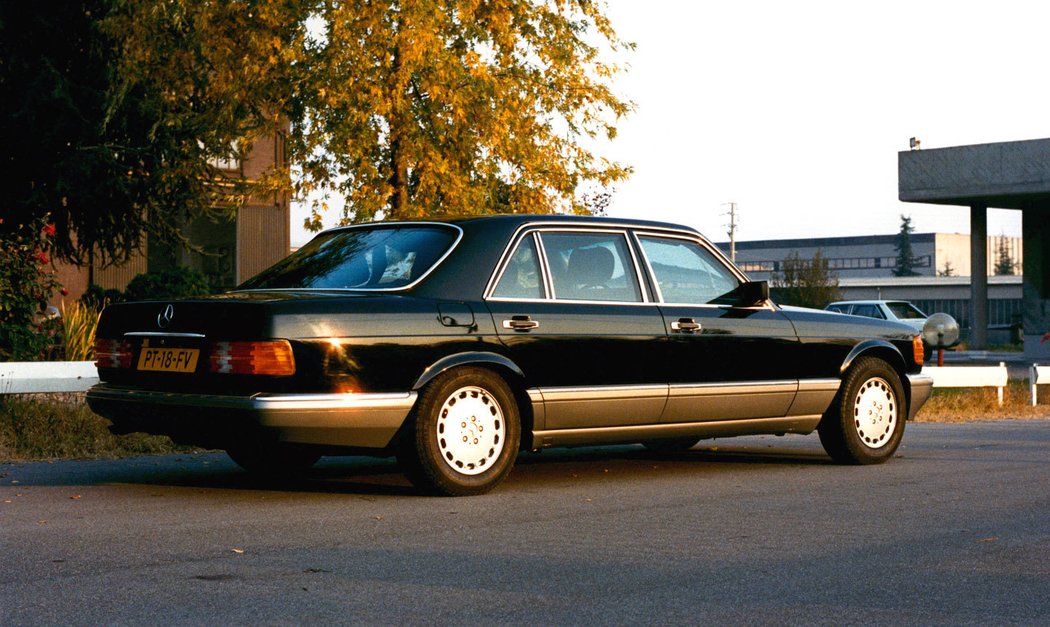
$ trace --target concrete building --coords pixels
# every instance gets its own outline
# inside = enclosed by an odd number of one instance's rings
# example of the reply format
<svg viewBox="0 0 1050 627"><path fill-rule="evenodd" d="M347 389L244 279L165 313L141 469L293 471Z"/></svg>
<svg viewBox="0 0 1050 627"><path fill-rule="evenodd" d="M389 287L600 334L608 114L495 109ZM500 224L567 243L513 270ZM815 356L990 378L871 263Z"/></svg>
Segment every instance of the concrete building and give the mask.
<svg viewBox="0 0 1050 627"><path fill-rule="evenodd" d="M68 291L67 300L78 298L92 282L103 287L123 290L133 277L141 273L173 266L192 267L204 273L215 290L219 291L231 288L288 255L290 250L290 195L275 194L265 197L247 197L231 219L214 221L202 218L184 226L184 232L200 252L146 240L139 252L126 263L118 266L86 268L56 263L58 279ZM280 134L257 139L244 160L220 160L213 163L225 176L255 180L278 164L284 164L286 160L284 138Z"/></svg>
<svg viewBox="0 0 1050 627"><path fill-rule="evenodd" d="M969 208L971 224L971 318L975 332L970 345L981 349L987 340L979 334L987 327L989 290L985 240L987 233L987 211L989 207L1022 211L1023 267L1022 275L1024 344L1026 357L1038 360L1050 359L1050 343L1041 340L1050 329L1050 139L1031 140L902 152L898 154L898 190L900 201L964 206Z"/></svg>
<svg viewBox="0 0 1050 627"><path fill-rule="evenodd" d="M842 300L890 299L911 301L927 314L943 312L953 316L960 324L965 339L971 338L971 251L969 234L917 233L910 236L918 277L896 277L896 235L861 236L736 242L737 264L754 280L771 280L774 274L781 271L782 262L789 255L797 253L801 259L812 259L818 249L829 264L829 268L838 278ZM1023 257L1020 237L993 236L987 238L985 254L989 290L985 336L996 344L1014 343L1015 328L1023 321L1022 278L1019 273ZM1015 274L997 276L994 271L1000 248L1011 258ZM729 243L716 244L728 255ZM950 269L950 276L942 276Z"/></svg>
<svg viewBox="0 0 1050 627"><path fill-rule="evenodd" d="M769 280L774 272L780 272L781 264L789 255L797 253L801 259L812 259L818 250L829 263L829 268L842 279L861 278L892 277L897 267L896 235L886 235L746 241L736 243L736 263L755 280ZM970 235L961 234L931 233L913 233L910 238L915 264L914 271L921 276L969 276L971 264ZM991 236L986 239L986 275L996 275L996 265L1002 250L1011 260L1013 274L1019 274L1023 261L1022 239L1017 237ZM729 255L729 242L719 242L718 246Z"/></svg>

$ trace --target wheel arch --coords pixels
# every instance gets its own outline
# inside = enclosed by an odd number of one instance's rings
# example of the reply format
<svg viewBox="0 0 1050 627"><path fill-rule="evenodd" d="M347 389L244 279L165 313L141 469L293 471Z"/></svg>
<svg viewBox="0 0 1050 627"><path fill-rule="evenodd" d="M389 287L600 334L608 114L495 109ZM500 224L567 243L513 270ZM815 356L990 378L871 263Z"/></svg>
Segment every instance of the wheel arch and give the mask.
<svg viewBox="0 0 1050 627"><path fill-rule="evenodd" d="M840 376L845 376L845 374L859 357L875 357L881 359L890 365L897 374L904 392L906 402L909 409L911 404L911 391L907 374L907 369L904 357L896 347L888 341L876 339L868 339L854 346L843 362L840 368Z"/></svg>
<svg viewBox="0 0 1050 627"><path fill-rule="evenodd" d="M532 402L526 389L526 377L521 368L506 356L491 352L477 351L453 354L443 357L425 369L412 386L412 390L417 391L424 387L441 374L458 367L469 366L485 368L493 371L504 378L514 395L521 423L521 448L529 448L535 420Z"/></svg>

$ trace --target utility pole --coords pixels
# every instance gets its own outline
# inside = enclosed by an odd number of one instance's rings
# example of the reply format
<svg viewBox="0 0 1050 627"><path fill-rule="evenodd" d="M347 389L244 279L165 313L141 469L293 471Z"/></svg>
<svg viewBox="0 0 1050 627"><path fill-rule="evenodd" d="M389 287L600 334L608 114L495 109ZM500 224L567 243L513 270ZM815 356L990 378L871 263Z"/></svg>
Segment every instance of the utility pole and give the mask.
<svg viewBox="0 0 1050 627"><path fill-rule="evenodd" d="M729 229L727 233L730 238L730 259L735 265L736 259L736 248L735 243L736 239L735 235L738 224L737 221L737 203L735 202L722 203L729 206L729 210L728 214L729 218Z"/></svg>

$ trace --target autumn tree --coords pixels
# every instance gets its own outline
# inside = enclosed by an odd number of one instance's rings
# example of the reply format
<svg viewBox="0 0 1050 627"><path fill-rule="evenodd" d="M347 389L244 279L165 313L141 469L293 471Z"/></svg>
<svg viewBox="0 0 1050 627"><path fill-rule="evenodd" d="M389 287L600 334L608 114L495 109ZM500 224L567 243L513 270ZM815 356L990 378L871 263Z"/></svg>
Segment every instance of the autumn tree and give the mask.
<svg viewBox="0 0 1050 627"><path fill-rule="evenodd" d="M901 224L900 229L896 237L895 249L897 253L895 268L892 275L900 277L915 276L919 274L915 269L917 261L912 248L911 241L911 235L914 231L910 216L901 215Z"/></svg>
<svg viewBox="0 0 1050 627"><path fill-rule="evenodd" d="M774 272L771 278L771 282L777 301L783 304L819 309L840 298L837 275L830 269L828 261L818 249L812 259L803 259L797 251L793 251L780 263L780 272Z"/></svg>
<svg viewBox="0 0 1050 627"><path fill-rule="evenodd" d="M320 213L335 198L345 199L339 209L345 221L491 212L587 212L578 190L585 184L605 186L628 176L627 167L596 157L586 144L592 137L615 137L617 120L631 108L609 85L620 68L606 59L631 47L619 39L599 3L556 0L518 0L494 3L465 0L408 0L364 3L329 0L264 0L206 3L189 0L143 0L121 3L119 14L108 22L108 32L119 34L124 52L120 72L126 86L161 90L166 96L163 128L231 129L249 135L268 119L289 121L288 154L294 170L294 193L315 202L309 226L320 227ZM229 141L235 134L226 133L209 139Z"/></svg>
<svg viewBox="0 0 1050 627"><path fill-rule="evenodd" d="M609 86L620 67L607 60L632 47L617 37L599 2L553 0L512 0L505 2L411 0L359 3L330 0L75 0L60 10L41 3L0 3L0 75L5 197L0 201L0 233L45 219L57 226L53 255L76 262L124 260L140 247L145 235L178 242L184 226L200 215L230 216L248 195L282 191L316 201L310 224L316 228L329 197L345 199L339 209L345 221L488 212L580 212L592 209L580 189L601 190L628 175L628 168L591 153L590 138L615 136L617 120L631 109ZM251 182L226 175L215 165L218 159L244 157L257 137L286 133L287 160Z"/></svg>

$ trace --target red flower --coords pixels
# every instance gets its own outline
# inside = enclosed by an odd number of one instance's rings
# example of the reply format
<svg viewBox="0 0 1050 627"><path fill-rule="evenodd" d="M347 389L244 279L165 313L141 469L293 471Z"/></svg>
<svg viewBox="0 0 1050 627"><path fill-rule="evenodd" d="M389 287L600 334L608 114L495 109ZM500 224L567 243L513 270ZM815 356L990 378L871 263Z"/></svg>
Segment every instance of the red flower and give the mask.
<svg viewBox="0 0 1050 627"><path fill-rule="evenodd" d="M43 230L43 234L48 237L53 237L56 233L56 228L54 224L49 223L44 226Z"/></svg>
<svg viewBox="0 0 1050 627"><path fill-rule="evenodd" d="M1050 332L1047 332L1041 339L1041 343L1046 343L1044 342L1050 341Z"/></svg>
<svg viewBox="0 0 1050 627"><path fill-rule="evenodd" d="M41 265L46 265L51 262L46 252L42 251L38 251L35 256L36 261Z"/></svg>
<svg viewBox="0 0 1050 627"><path fill-rule="evenodd" d="M69 290L63 287L63 288L60 289L60 294L63 296L68 296L69 294Z"/></svg>

